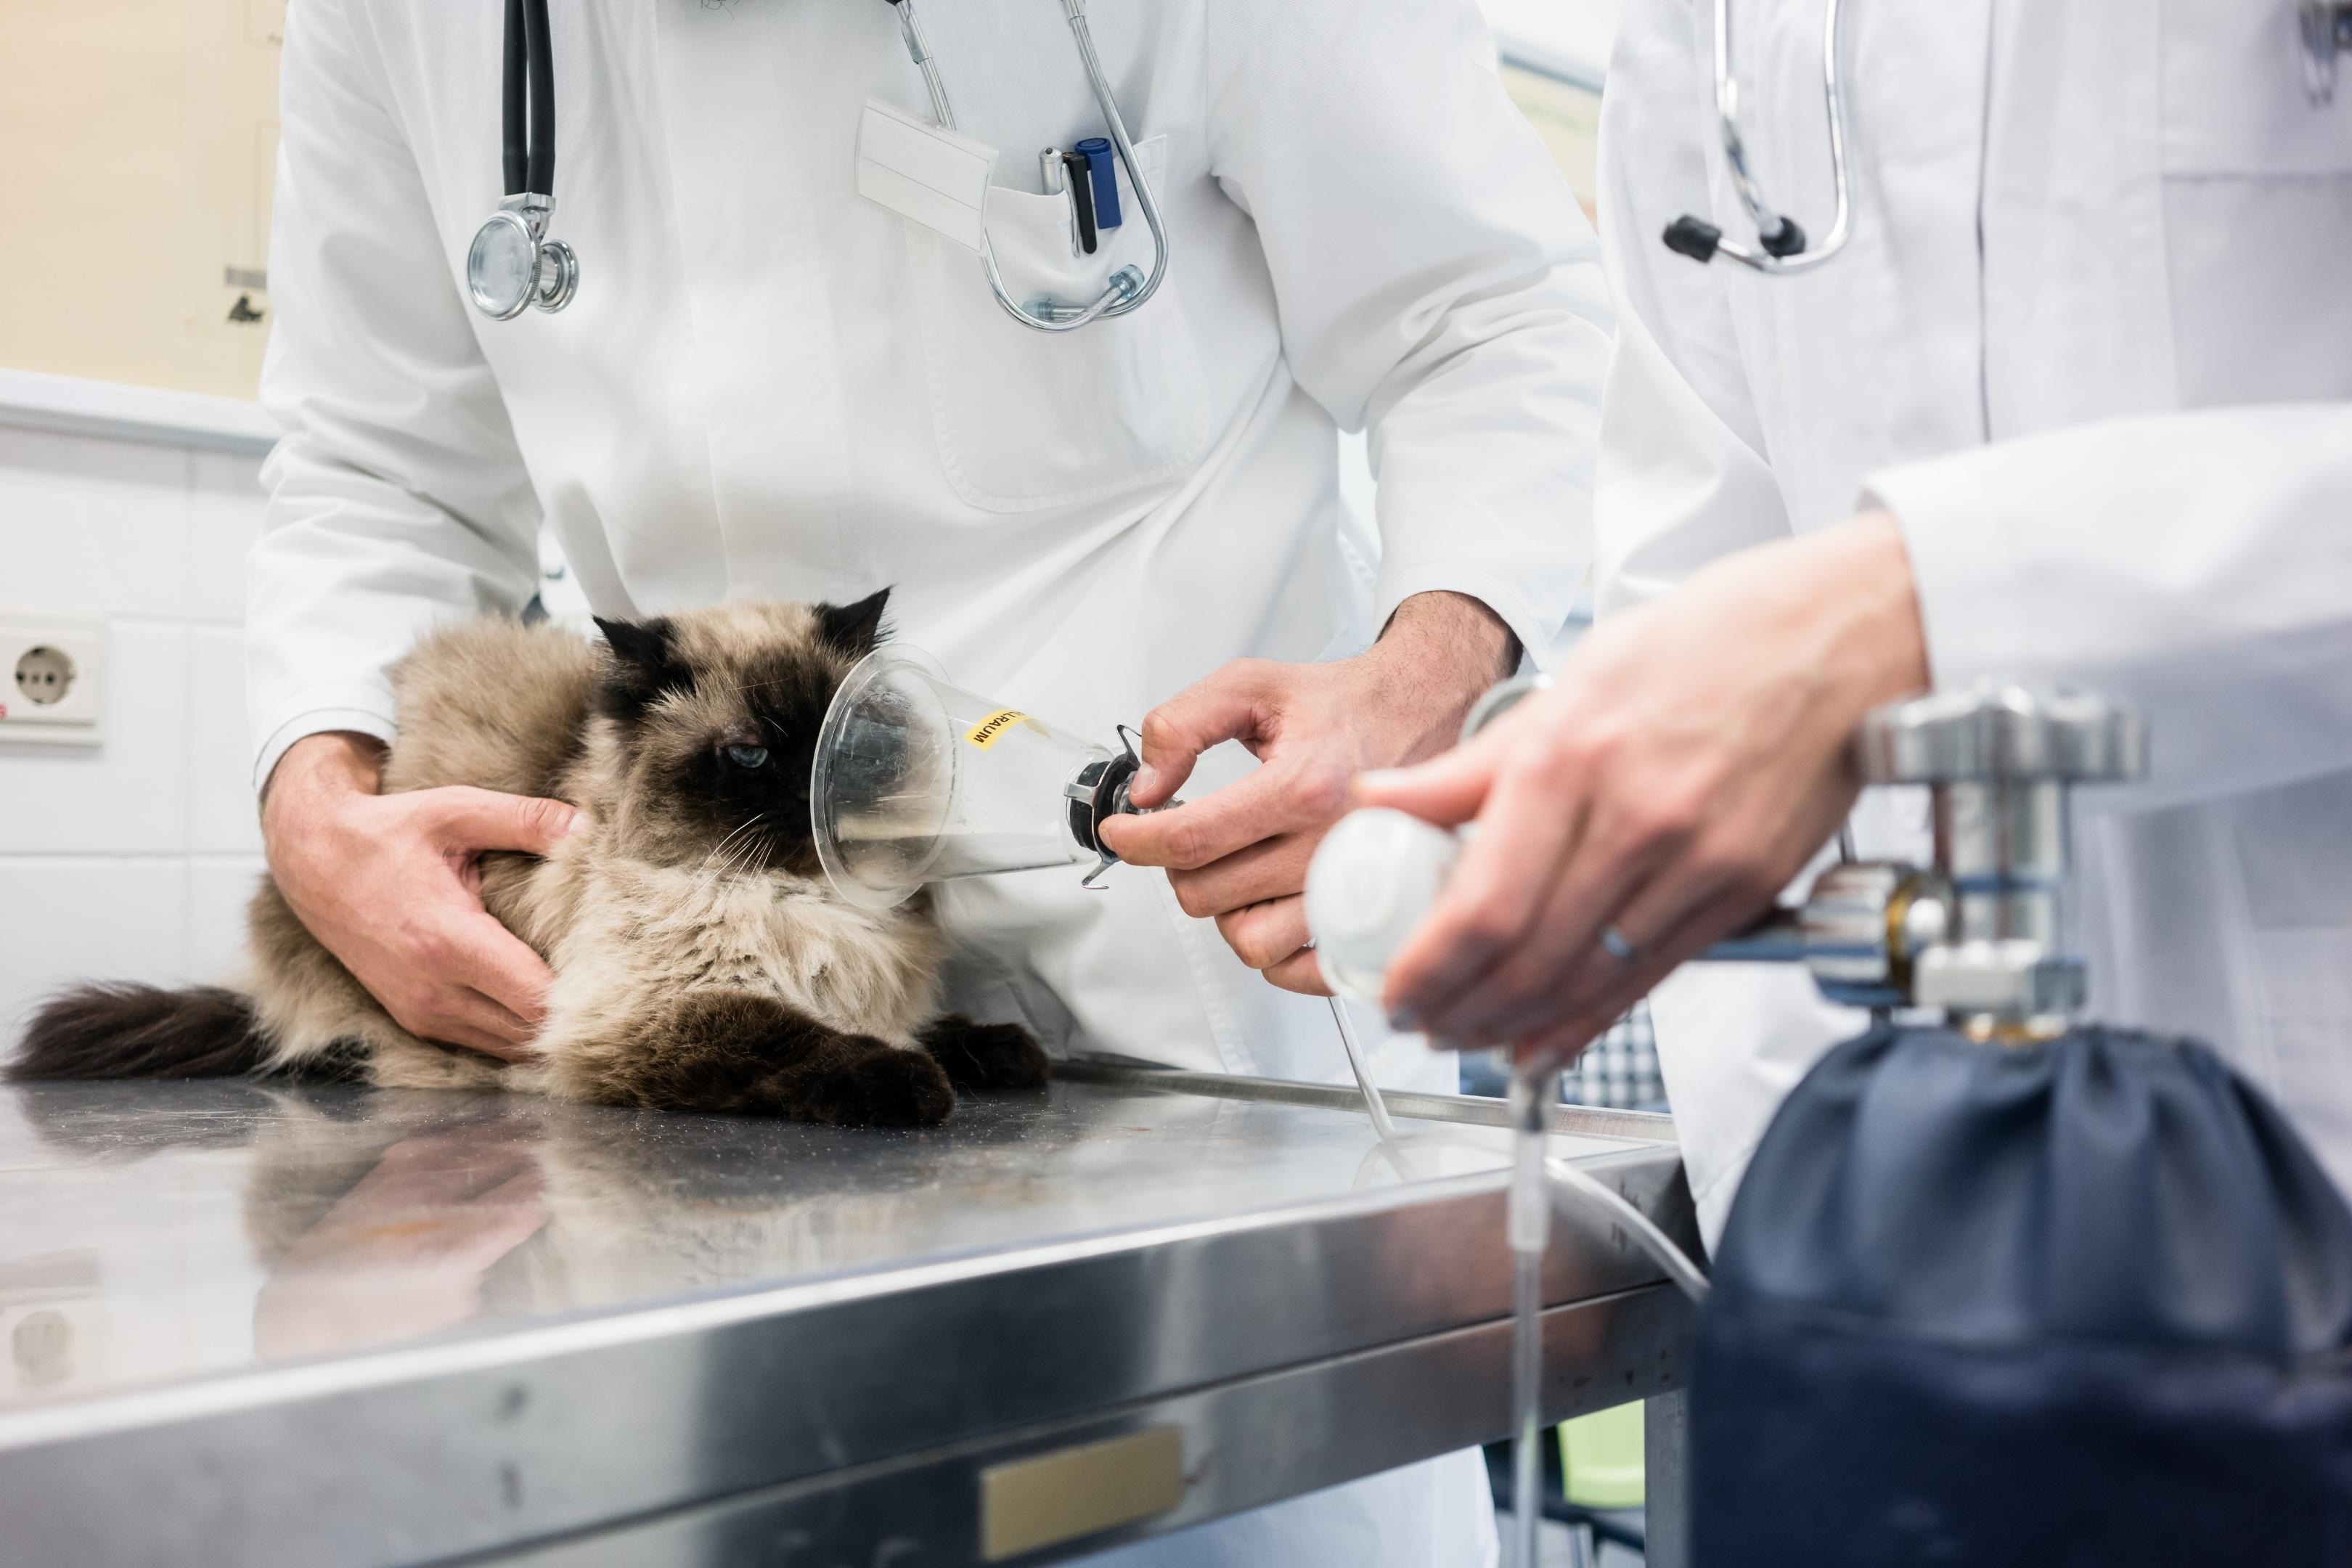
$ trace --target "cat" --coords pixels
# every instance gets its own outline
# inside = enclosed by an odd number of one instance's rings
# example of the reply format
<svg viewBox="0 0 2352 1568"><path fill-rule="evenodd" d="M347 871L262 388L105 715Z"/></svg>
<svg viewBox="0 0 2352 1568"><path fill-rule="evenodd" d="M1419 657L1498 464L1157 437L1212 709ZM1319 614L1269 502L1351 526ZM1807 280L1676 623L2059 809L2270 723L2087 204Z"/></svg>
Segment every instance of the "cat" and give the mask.
<svg viewBox="0 0 2352 1568"><path fill-rule="evenodd" d="M37 1013L7 1074L15 1079L273 1076L406 1088L504 1089L621 1106L767 1114L839 1125L931 1126L949 1117L958 1089L1037 1088L1047 1079L1046 1058L1028 1030L937 1013L943 942L925 896L889 910L865 910L837 897L823 874L814 846L808 787L818 727L841 678L881 640L887 590L848 606L748 601L636 622L600 619L603 645L553 626L487 617L431 632L394 672L398 733L383 767L385 793L457 784L560 798L582 809L581 824L546 858L494 852L480 859L480 893L489 911L549 961L555 976L533 1061L512 1065L410 1035L306 929L266 877L248 910L249 979L237 989L89 985L58 996Z"/></svg>

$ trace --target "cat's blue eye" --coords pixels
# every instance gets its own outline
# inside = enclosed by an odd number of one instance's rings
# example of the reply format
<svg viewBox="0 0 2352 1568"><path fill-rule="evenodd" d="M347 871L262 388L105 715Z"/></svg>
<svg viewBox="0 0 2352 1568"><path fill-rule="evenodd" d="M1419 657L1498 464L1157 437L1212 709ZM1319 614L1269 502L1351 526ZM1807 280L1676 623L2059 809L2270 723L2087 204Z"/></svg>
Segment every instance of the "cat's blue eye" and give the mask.
<svg viewBox="0 0 2352 1568"><path fill-rule="evenodd" d="M760 746L736 744L724 748L724 755L733 764L747 769L758 769L765 764L769 756L768 749Z"/></svg>

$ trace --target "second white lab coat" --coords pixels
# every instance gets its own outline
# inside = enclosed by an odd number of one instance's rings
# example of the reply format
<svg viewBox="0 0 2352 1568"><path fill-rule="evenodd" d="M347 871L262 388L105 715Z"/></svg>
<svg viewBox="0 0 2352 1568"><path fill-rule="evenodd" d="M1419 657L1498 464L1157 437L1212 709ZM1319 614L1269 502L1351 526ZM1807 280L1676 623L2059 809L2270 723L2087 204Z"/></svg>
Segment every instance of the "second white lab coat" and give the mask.
<svg viewBox="0 0 2352 1568"><path fill-rule="evenodd" d="M1309 659L1356 651L1410 594L1455 589L1490 605L1532 649L1549 646L1584 569L1607 307L1591 229L1494 76L1491 43L1468 0L1123 0L1091 13L1104 63L1166 211L1174 260L1160 293L1133 315L1051 337L1013 323L990 297L975 253L870 198L859 174L869 100L928 114L891 6L871 0L585 0L554 8L557 234L578 249L579 294L566 311L491 323L467 307L460 283L469 237L499 201L500 7L476 0L306 0L289 14L265 401L289 431L268 468L272 499L251 572L247 658L258 777L299 736L332 728L390 736L389 665L434 621L519 605L532 592L535 528L549 521L594 610L625 617L751 595L845 601L893 584L892 623L968 686L1099 738L1235 657ZM964 956L953 1000L982 1016L1027 1021L1049 1045L1213 1070L1335 1079L1347 1068L1324 1005L1268 988L1150 872L1115 871L1089 893L1072 868L949 885L939 906ZM1067 209L1038 190L1036 153L1103 130L1059 8L995 0L928 8L925 21L964 134L999 150L989 232L1015 297L1090 298L1114 266L1150 258L1139 213L1093 258L1070 255ZM1456 1457L1435 1504L1426 1472L1349 1488L1251 1525L1138 1550L1139 1561L1217 1561L1251 1539L1261 1561L1307 1561L1318 1542L1394 1543L1356 1562L1460 1563L1493 1550L1476 1461ZM1351 527L1338 500L1336 429L1369 428L1380 486L1377 528ZM1382 1036L1375 1068L1399 1082L1449 1073L1451 1062ZM1247 759L1217 754L1186 793L1235 778Z"/></svg>
<svg viewBox="0 0 2352 1568"><path fill-rule="evenodd" d="M1899 520L1916 574L1935 683L1951 689L1988 677L2079 682L2140 705L2153 728L2153 775L2144 786L2081 795L2077 931L2092 968L2094 1016L2205 1037L2279 1101L2341 1184L2352 1186L2352 308L2339 260L2352 246L2352 91L2322 109L2305 101L2291 0L1975 0L1851 6L1854 232L1848 251L1809 277L1762 279L1724 260L1701 268L1658 243L1670 219L1695 211L1746 239L1714 131L1709 5L1688 0L1642 0L1627 8L1603 112L1601 224L1621 321L1606 402L1597 525L1601 612L1665 590L1710 559L1885 503ZM1862 1021L1820 1005L1798 973L1752 966L1692 966L1654 998L1660 1051L1703 1222L1712 1240L1771 1110L1822 1051ZM1818 0L1739 0L1740 105L1766 190L1817 236L1829 226ZM1920 853L1921 802L1876 800L1858 819L1864 853Z"/></svg>

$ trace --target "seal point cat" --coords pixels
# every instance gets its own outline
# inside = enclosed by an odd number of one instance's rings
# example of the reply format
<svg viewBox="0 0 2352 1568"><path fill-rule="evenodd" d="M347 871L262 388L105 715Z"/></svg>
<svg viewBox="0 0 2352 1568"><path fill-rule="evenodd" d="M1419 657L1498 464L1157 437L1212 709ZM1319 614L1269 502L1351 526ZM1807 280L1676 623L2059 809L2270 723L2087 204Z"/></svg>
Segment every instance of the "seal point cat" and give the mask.
<svg viewBox="0 0 2352 1568"><path fill-rule="evenodd" d="M401 1027L299 921L267 878L248 910L249 976L236 988L86 985L52 1000L36 1016L7 1075L17 1079L274 1076L404 1087L501 1089L623 1106L768 1114L840 1125L933 1126L949 1117L957 1091L1040 1087L1047 1060L1028 1030L938 1014L943 942L925 896L889 910L859 910L834 893L814 856L808 791L816 731L841 678L881 640L887 590L848 606L750 601L637 622L602 621L602 646L554 626L485 618L433 632L394 672L399 731L383 769L385 793L458 784L566 800L584 816L547 858L497 852L480 858L480 891L489 912L544 956L556 975L533 1060L512 1064L421 1039Z"/></svg>

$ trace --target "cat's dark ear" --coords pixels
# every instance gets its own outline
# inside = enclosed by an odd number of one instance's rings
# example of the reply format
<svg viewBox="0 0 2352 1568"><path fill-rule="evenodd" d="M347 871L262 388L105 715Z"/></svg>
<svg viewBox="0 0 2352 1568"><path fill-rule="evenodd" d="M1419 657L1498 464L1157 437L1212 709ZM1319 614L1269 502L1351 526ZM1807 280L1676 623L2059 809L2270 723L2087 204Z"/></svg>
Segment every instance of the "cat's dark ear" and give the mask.
<svg viewBox="0 0 2352 1568"><path fill-rule="evenodd" d="M635 623L597 617L596 622L614 656L605 690L607 710L621 717L643 710L666 689L693 690L692 672L676 655L674 624L665 616Z"/></svg>
<svg viewBox="0 0 2352 1568"><path fill-rule="evenodd" d="M823 637L837 648L860 658L873 650L886 635L881 626L891 590L887 587L853 605L839 606L821 604L814 606Z"/></svg>

